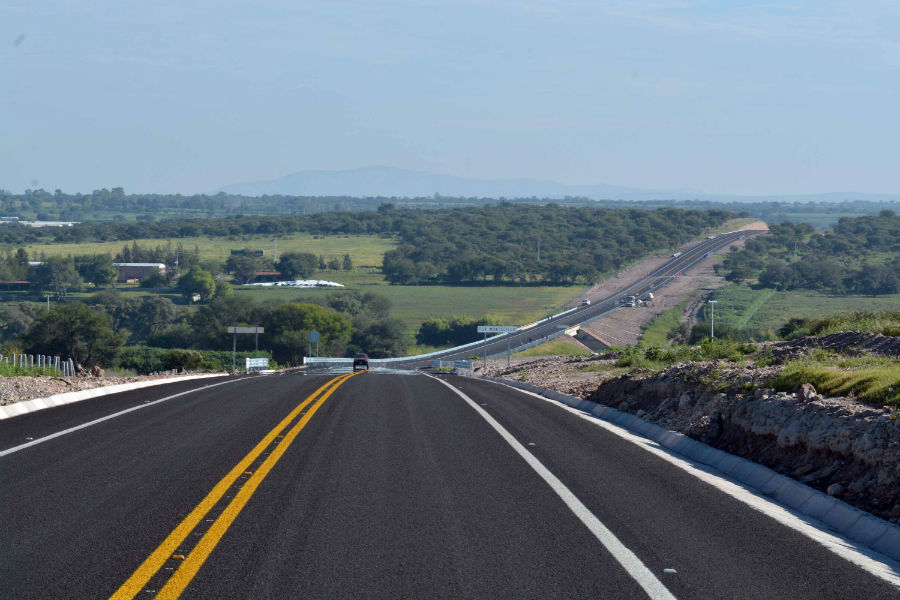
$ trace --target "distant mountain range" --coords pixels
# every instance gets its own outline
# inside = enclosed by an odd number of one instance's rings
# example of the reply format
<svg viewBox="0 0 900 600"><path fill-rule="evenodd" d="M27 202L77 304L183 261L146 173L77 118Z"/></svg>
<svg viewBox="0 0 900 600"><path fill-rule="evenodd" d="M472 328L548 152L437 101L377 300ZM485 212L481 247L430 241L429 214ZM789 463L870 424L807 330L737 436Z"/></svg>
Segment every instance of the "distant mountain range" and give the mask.
<svg viewBox="0 0 900 600"><path fill-rule="evenodd" d="M715 194L680 190L651 190L602 184L582 185L570 185L549 181L526 179L475 179L381 166L335 171L315 170L299 171L273 180L237 183L218 188L214 193L223 192L231 194L251 196L274 195L309 196L394 197L428 197L436 194L449 197L511 198L548 198L583 197L599 200L701 200L733 202L836 202L848 200L891 201L900 200L899 195L844 192L795 195L745 196Z"/></svg>

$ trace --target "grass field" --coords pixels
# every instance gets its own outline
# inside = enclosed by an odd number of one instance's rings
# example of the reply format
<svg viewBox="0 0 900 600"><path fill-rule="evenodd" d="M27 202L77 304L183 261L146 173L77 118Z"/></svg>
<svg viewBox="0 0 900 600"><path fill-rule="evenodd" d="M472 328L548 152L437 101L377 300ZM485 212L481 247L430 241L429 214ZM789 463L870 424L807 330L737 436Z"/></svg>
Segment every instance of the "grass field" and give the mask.
<svg viewBox="0 0 900 600"><path fill-rule="evenodd" d="M821 393L828 395L845 395L852 394L866 402L896 407L900 406L900 359L893 357L832 357L827 355L804 358L787 363L776 381L776 389L788 390L793 389L805 383L810 383Z"/></svg>
<svg viewBox="0 0 900 600"><path fill-rule="evenodd" d="M458 315L479 317L488 316L503 324L522 325L546 316L548 312L543 306L559 306L585 290L580 286L562 287L539 286L531 287L503 286L477 286L467 287L445 286L358 285L349 285L344 289L365 292L373 292L388 298L392 305L391 315L401 319L406 323L408 332L411 338L423 321L432 318ZM277 287L239 287L234 290L239 294L248 294L259 301L274 300L281 302L302 301L313 298L326 298L340 290L320 288L308 289Z"/></svg>
<svg viewBox="0 0 900 600"><path fill-rule="evenodd" d="M559 355L572 356L583 356L592 355L591 351L575 341L569 335L563 335L548 342L521 352L511 355L514 357L530 357Z"/></svg>
<svg viewBox="0 0 900 600"><path fill-rule="evenodd" d="M765 288L757 289L747 286L731 284L713 292L711 299L716 300L715 313L716 322L738 328L742 322L761 308L763 301L771 291ZM700 314L702 319L708 320L709 305L705 304Z"/></svg>
<svg viewBox="0 0 900 600"><path fill-rule="evenodd" d="M680 322L681 316L690 301L686 300L674 307L663 312L647 324L644 328L638 345L642 347L659 346L665 346L669 344L670 340L668 334L676 329Z"/></svg>
<svg viewBox="0 0 900 600"><path fill-rule="evenodd" d="M329 258L349 254L356 266L381 266L383 252L396 248L397 242L393 239L370 235L326 236L314 236L309 234L296 233L276 236L189 237L171 240L173 248L180 242L186 251L192 251L197 246L201 259L227 260L231 249L263 249L268 257L276 246L279 254L288 251L309 252ZM131 242L116 241L112 242L95 242L72 244L44 244L25 246L30 258L41 254L54 255L110 253L114 256ZM140 239L136 242L143 247L165 246L170 240L161 239Z"/></svg>
<svg viewBox="0 0 900 600"><path fill-rule="evenodd" d="M718 301L715 308L716 322L722 322L737 328L744 322L743 329L754 330L762 332L773 332L791 318L818 318L843 312L861 310L900 310L900 295L865 296L857 295L834 296L810 291L775 291L764 289L755 289L742 285L730 285L715 291L712 297ZM705 307L700 317L705 318L705 312L709 309Z"/></svg>

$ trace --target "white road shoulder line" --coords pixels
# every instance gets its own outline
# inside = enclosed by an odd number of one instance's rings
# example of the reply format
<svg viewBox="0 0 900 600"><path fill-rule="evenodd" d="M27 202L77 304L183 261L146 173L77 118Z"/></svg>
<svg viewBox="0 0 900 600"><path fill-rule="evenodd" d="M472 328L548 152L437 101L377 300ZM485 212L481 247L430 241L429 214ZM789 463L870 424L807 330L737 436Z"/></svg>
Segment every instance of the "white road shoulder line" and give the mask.
<svg viewBox="0 0 900 600"><path fill-rule="evenodd" d="M97 424L120 416L131 412L145 408L188 394L200 391L241 380L242 379L237 379L217 383L186 391L175 394L153 401L135 406L64 430L28 442L5 450L0 451L0 458L28 448Z"/></svg>
<svg viewBox="0 0 900 600"><path fill-rule="evenodd" d="M770 517L782 524L812 539L831 551L868 572L893 585L900 588L900 567L884 563L887 558L882 555L862 549L852 541L827 531L827 525L815 526L809 522L818 523L814 519L802 516L740 483L736 483L712 467L696 464L676 453L624 428L554 400L526 390L504 386L508 388L553 404L637 445L720 490L733 498Z"/></svg>
<svg viewBox="0 0 900 600"><path fill-rule="evenodd" d="M427 375L449 388L464 400L497 431L500 435L553 490L640 586L652 600L676 600L674 595L664 586L633 552L629 549L551 472L486 411L463 392L444 380Z"/></svg>

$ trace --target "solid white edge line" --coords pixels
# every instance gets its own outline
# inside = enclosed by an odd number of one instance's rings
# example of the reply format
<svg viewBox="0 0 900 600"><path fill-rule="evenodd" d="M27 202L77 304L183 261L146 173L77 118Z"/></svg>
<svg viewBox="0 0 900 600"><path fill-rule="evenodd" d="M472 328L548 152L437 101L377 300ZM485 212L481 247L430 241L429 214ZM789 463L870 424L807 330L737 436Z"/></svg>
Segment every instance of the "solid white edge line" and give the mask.
<svg viewBox="0 0 900 600"><path fill-rule="evenodd" d="M852 541L827 531L827 525L821 523L821 528L811 524L819 521L795 512L743 484L734 481L713 467L700 463L696 464L689 459L627 429L557 401L526 390L495 382L489 382L532 396L568 411L652 453L741 502L815 541L839 556L888 583L900 588L900 565L895 565L886 557L873 551L868 552Z"/></svg>
<svg viewBox="0 0 900 600"><path fill-rule="evenodd" d="M498 422L494 418L463 392L442 379L425 374L449 388L459 396L496 430L500 435L551 488L563 501L647 594L652 600L676 600L675 596L663 585L633 552L629 549L551 472Z"/></svg>
<svg viewBox="0 0 900 600"><path fill-rule="evenodd" d="M61 431L51 434L5 450L0 451L0 458L28 448L68 434L120 416L141 409L188 394L204 390L229 383L233 383L242 379L236 379L217 383L185 391L143 404L138 405Z"/></svg>

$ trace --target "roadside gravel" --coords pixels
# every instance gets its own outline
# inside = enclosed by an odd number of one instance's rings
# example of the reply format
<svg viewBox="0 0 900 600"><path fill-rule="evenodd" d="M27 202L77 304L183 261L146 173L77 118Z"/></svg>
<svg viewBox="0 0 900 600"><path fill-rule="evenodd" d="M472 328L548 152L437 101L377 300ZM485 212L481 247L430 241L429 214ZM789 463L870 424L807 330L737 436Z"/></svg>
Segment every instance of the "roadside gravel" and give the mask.
<svg viewBox="0 0 900 600"><path fill-rule="evenodd" d="M18 402L39 398L44 398L57 394L72 392L114 385L171 378L173 375L157 375L155 376L102 377L60 377L40 376L34 377L28 376L0 377L0 406L4 406Z"/></svg>

